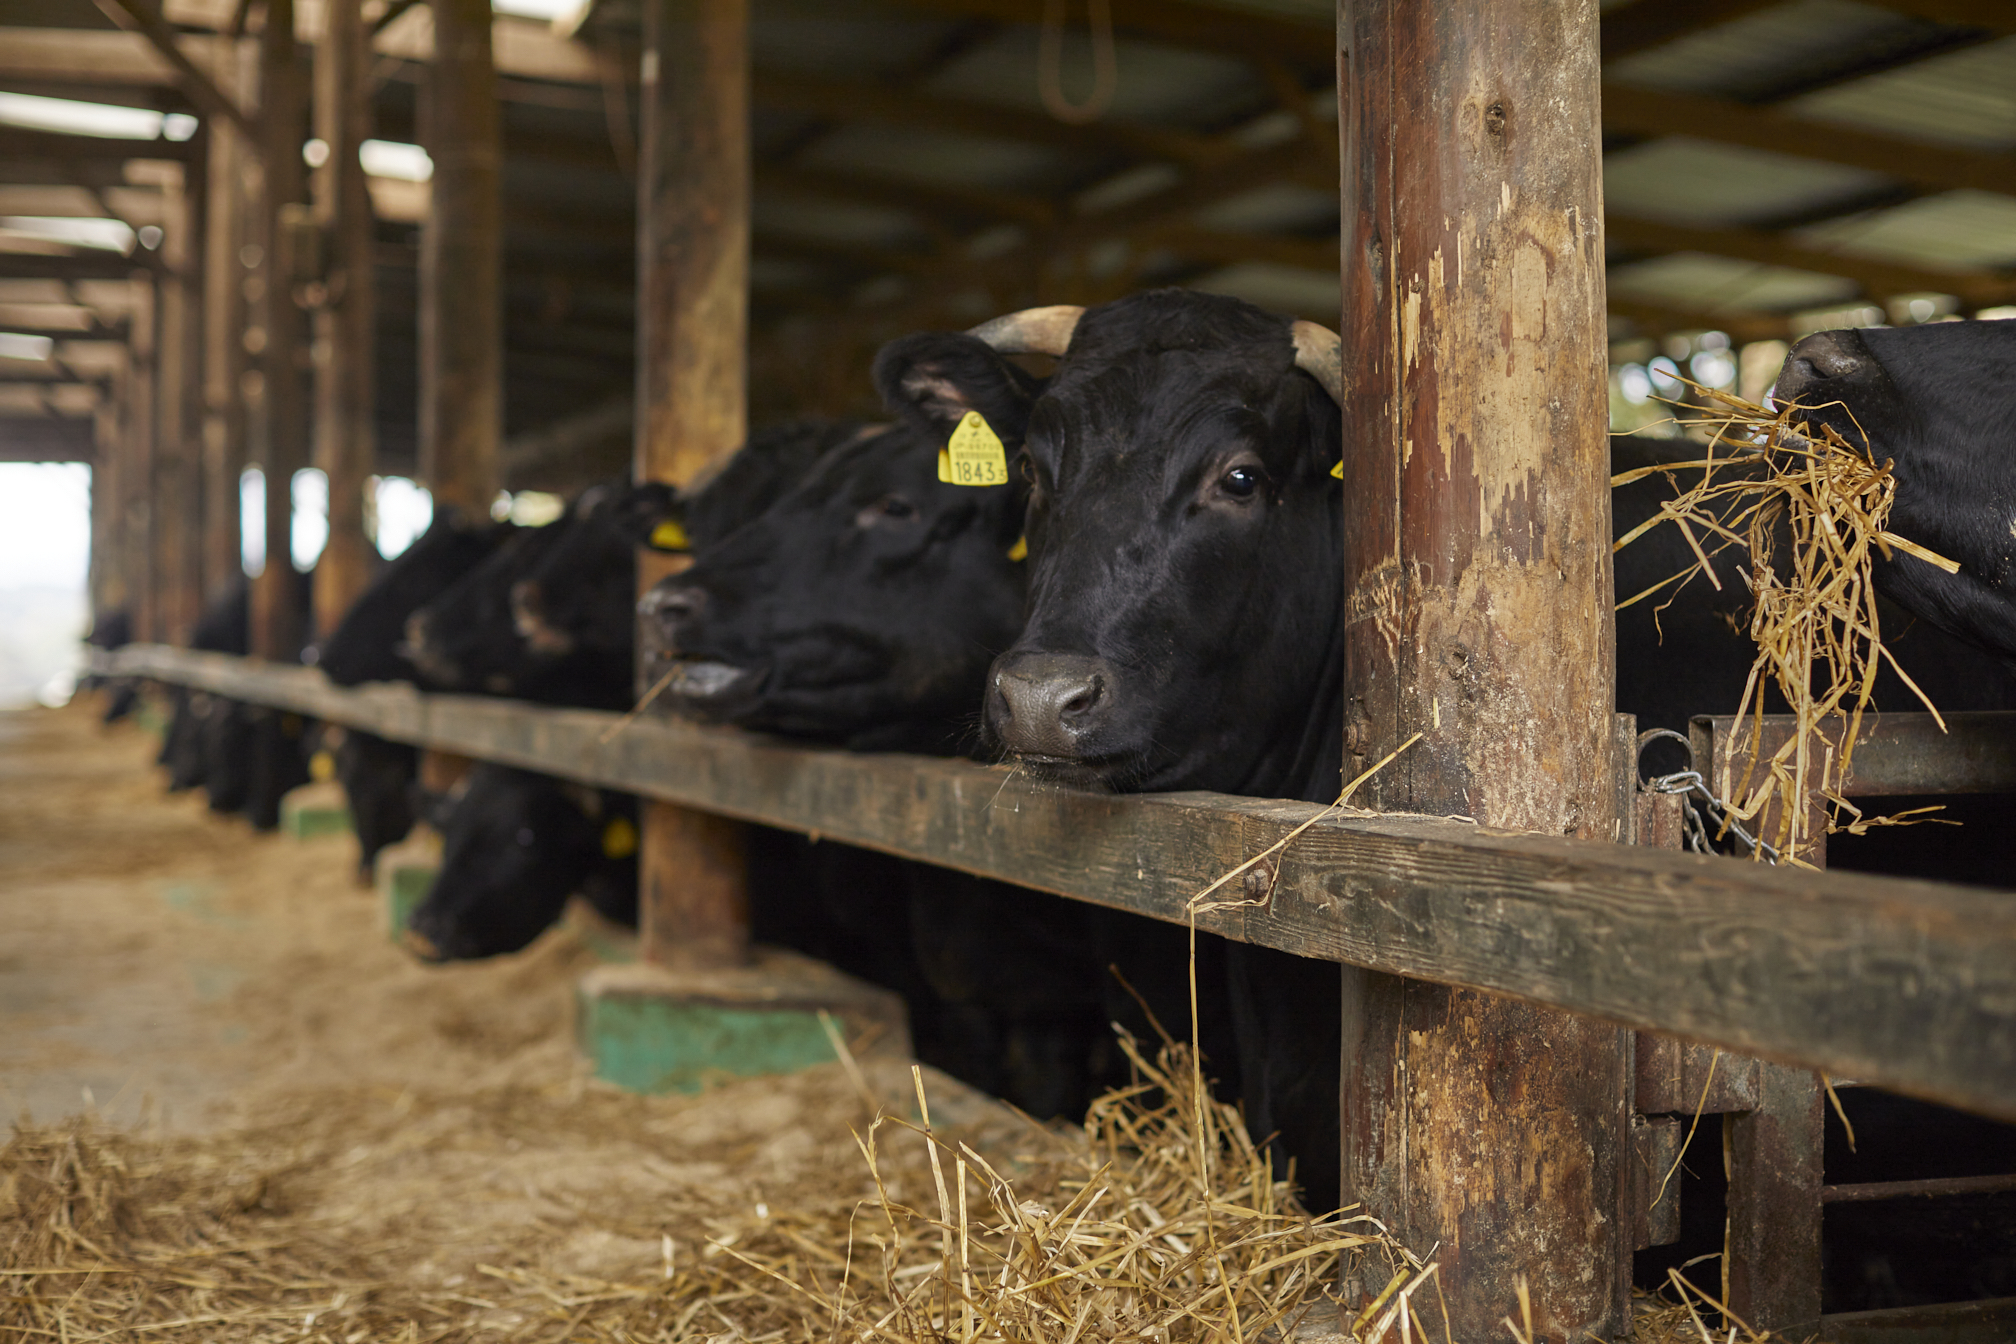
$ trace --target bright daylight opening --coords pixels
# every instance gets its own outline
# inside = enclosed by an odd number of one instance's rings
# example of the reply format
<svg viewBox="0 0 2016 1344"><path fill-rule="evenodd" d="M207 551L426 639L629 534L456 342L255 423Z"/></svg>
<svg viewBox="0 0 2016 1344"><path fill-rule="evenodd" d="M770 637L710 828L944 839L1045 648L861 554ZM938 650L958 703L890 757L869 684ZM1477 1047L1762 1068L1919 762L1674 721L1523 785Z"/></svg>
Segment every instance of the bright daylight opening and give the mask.
<svg viewBox="0 0 2016 1344"><path fill-rule="evenodd" d="M89 620L86 583L90 556L90 467L72 463L0 463L0 708L15 708L39 703L54 705L67 702L82 664L81 642Z"/></svg>

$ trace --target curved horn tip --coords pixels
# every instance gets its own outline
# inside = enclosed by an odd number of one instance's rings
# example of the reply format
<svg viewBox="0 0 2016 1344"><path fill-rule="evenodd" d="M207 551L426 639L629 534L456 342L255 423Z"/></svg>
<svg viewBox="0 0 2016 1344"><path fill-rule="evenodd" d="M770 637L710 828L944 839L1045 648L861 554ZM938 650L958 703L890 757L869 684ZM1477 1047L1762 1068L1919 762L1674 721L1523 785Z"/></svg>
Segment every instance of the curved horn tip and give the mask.
<svg viewBox="0 0 2016 1344"><path fill-rule="evenodd" d="M1312 321L1296 320L1290 327L1296 366L1311 374L1323 387L1333 400L1341 406L1344 399L1346 382L1343 371L1341 337L1330 329Z"/></svg>
<svg viewBox="0 0 2016 1344"><path fill-rule="evenodd" d="M972 328L967 333L1003 354L1039 353L1062 357L1068 349L1077 324L1084 311L1083 307L1074 305L1053 305L1022 310L1001 316Z"/></svg>

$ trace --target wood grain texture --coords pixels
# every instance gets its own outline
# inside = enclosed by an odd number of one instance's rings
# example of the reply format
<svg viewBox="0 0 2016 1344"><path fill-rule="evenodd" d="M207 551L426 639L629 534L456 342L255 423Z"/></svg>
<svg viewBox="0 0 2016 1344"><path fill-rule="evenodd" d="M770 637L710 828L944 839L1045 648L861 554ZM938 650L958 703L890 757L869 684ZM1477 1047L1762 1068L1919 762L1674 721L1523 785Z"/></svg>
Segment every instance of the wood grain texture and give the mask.
<svg viewBox="0 0 2016 1344"><path fill-rule="evenodd" d="M738 450L746 436L751 192L749 5L746 0L646 0L638 211L639 355L634 473L638 480L689 484ZM731 821L657 802L644 809L640 838L640 935L644 957L662 965L691 970L743 964L750 955L744 833ZM640 591L674 567L646 550L637 573ZM639 649L654 646L640 629Z"/></svg>
<svg viewBox="0 0 2016 1344"><path fill-rule="evenodd" d="M205 601L217 599L242 573L242 538L239 488L246 455L246 412L242 392L246 362L243 245L247 240L248 175L252 169L250 140L229 125L210 124L201 133L207 140L207 205L204 238L204 313L202 462L203 574ZM231 97L249 81L241 68L250 57L250 43L219 42L209 47L212 79Z"/></svg>
<svg viewBox="0 0 2016 1344"><path fill-rule="evenodd" d="M2007 893L1926 882L1774 869L1735 860L1501 831L1431 816L1334 816L1312 825L1283 855L1271 906L1203 914L1198 926L1299 954L1501 994L1881 1085L2013 1120L2016 1116L2016 904ZM139 645L104 663L107 669L179 682L440 749L456 751L931 862L1177 923L1196 892L1321 810L1309 804L1208 794L1105 795L1031 786L1003 769L963 761L810 748L729 730L588 711L548 709L501 700L423 694L401 684L337 690L315 670Z"/></svg>
<svg viewBox="0 0 2016 1344"><path fill-rule="evenodd" d="M314 98L316 134L329 147L326 161L314 172L313 189L316 220L322 231L329 265L320 283L321 304L315 316L318 356L315 401L314 461L328 477L328 538L316 571L315 594L318 634L329 634L370 582L376 556L366 530L365 491L375 465L375 220L357 148L371 135L370 54L360 0L327 0L323 7L325 30L316 54Z"/></svg>
<svg viewBox="0 0 2016 1344"><path fill-rule="evenodd" d="M1420 733L1420 743L1365 784L1365 801L1380 809L1462 814L1520 830L1614 840L1622 831L1613 742L1614 638L1610 609L1608 441L1597 19L1595 0L1339 0L1342 325L1346 364L1344 478L1347 776ZM1495 1334L1520 1275L1530 1282L1537 1334L1608 1336L1628 1323L1631 1232L1624 1200L1629 1088L1626 1034L1586 1018L1445 986L1367 975L1356 982L1367 1003L1345 1015L1364 1028L1344 1054L1344 1189L1411 1246L1434 1246L1453 1333L1465 1339Z"/></svg>
<svg viewBox="0 0 2016 1344"><path fill-rule="evenodd" d="M502 180L501 117L492 47L491 11L485 0L443 0L433 5L434 59L425 90L424 142L434 163L429 217L423 226L420 265L420 469L438 507L449 503L478 518L487 516L498 487L497 456L502 424Z"/></svg>

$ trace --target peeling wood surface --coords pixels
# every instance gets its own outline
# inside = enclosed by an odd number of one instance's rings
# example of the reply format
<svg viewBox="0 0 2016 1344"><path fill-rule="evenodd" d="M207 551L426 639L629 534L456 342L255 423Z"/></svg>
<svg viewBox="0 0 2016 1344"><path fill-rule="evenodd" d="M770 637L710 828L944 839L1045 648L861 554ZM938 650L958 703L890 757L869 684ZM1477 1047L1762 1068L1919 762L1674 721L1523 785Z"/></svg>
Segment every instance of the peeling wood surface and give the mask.
<svg viewBox="0 0 2016 1344"><path fill-rule="evenodd" d="M1286 851L1271 908L1221 911L1199 918L1200 927L1288 951L1519 998L1881 1085L2016 1121L2016 903L2004 892L1839 873L1801 873L1730 860L1540 835L1513 834L1427 816L1334 817L1315 824ZM109 668L193 685L439 749L452 750L932 862L1178 923L1194 893L1319 811L1309 804L1204 794L1102 795L1033 787L1000 769L961 761L801 747L741 733L643 717L614 733L620 716L471 697L431 696L394 684L339 691L314 670L154 647L131 647Z"/></svg>

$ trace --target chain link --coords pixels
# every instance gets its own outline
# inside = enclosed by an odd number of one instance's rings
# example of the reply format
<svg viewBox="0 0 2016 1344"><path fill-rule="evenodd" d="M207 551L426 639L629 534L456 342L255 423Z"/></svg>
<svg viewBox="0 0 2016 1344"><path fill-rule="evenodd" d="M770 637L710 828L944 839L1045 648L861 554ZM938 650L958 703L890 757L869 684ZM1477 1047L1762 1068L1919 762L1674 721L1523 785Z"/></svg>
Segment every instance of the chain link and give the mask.
<svg viewBox="0 0 2016 1344"><path fill-rule="evenodd" d="M1652 742L1667 738L1679 743L1688 753L1688 768L1672 773L1641 780L1639 787L1642 792L1683 796L1684 847L1689 851L1704 854L1717 853L1715 839L1730 835L1742 846L1741 856L1758 856L1775 867L1781 856L1778 849L1750 834L1737 818L1730 803L1712 793L1701 773L1693 768L1692 745L1688 739L1670 730L1653 730L1641 735L1638 744L1640 757Z"/></svg>

